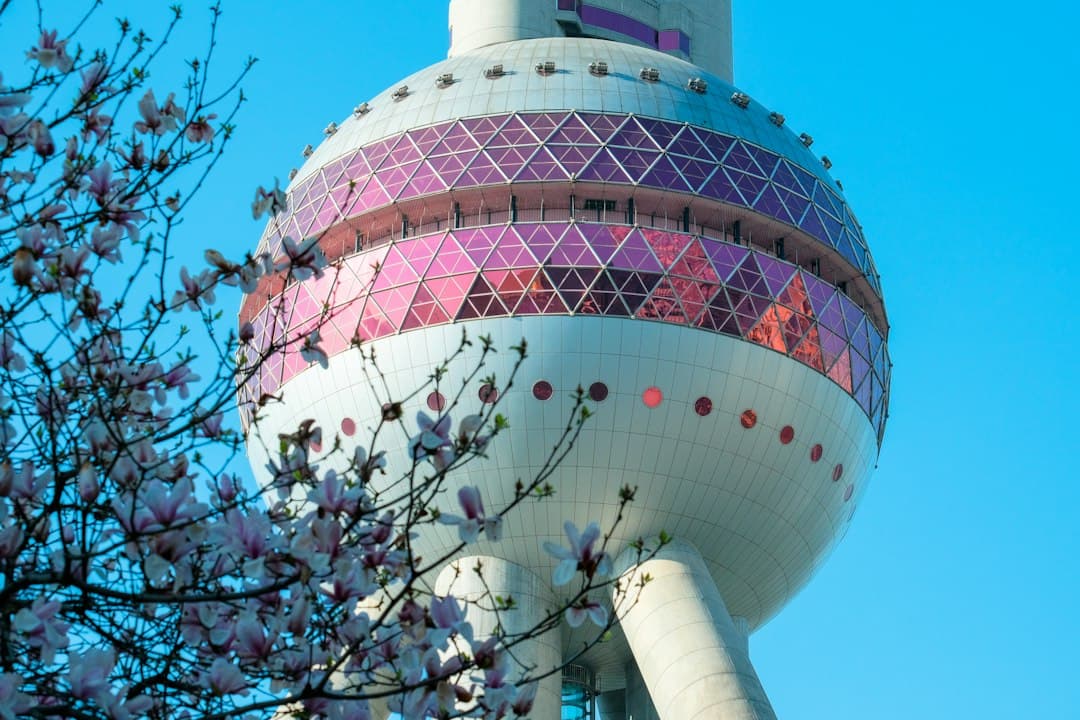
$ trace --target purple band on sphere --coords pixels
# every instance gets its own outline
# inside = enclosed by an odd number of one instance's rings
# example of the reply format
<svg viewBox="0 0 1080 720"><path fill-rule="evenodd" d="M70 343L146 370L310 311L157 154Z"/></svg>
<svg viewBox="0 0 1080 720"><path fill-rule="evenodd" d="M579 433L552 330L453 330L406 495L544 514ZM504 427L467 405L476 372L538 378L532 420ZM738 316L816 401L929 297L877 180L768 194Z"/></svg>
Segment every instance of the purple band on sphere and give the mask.
<svg viewBox="0 0 1080 720"><path fill-rule="evenodd" d="M865 312L835 287L799 267L750 248L693 235L618 225L571 223L523 223L446 231L400 241L347 257L324 276L291 286L254 318L256 349L287 343L288 351L274 354L242 391L249 400L275 393L281 385L308 367L298 351L303 340L318 328L323 349L330 357L348 348L354 336L369 341L416 329L481 318L530 315L594 315L670 323L740 338L782 353L824 374L853 397L882 435L890 370L886 344Z"/></svg>

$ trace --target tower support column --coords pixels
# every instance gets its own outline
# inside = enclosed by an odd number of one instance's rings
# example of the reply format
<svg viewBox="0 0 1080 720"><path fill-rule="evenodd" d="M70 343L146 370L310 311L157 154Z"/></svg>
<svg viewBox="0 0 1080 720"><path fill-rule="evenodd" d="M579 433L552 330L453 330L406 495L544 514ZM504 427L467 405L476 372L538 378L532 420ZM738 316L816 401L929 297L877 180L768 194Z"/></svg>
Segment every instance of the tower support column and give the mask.
<svg viewBox="0 0 1080 720"><path fill-rule="evenodd" d="M750 661L745 637L728 612L718 589L698 551L688 543L674 542L660 549L655 557L638 564L636 550L626 551L615 564L621 572L620 588L614 601L627 609L620 623L661 720L775 720L775 715ZM653 578L642 587L639 581L646 573Z"/></svg>
<svg viewBox="0 0 1080 720"><path fill-rule="evenodd" d="M557 601L547 583L529 569L504 559L488 556L473 556L457 559L443 569L436 581L435 592L439 595L450 595L469 602L466 617L472 626L475 639L481 641L491 636L498 626L509 636L527 632L543 622L557 607ZM529 715L530 720L559 720L561 707L561 672L551 672L562 665L561 639L557 631L550 631L514 646L510 677L514 681L547 673L553 673L540 681L532 711ZM513 608L495 611L493 596L513 599ZM482 578L474 570L480 563Z"/></svg>

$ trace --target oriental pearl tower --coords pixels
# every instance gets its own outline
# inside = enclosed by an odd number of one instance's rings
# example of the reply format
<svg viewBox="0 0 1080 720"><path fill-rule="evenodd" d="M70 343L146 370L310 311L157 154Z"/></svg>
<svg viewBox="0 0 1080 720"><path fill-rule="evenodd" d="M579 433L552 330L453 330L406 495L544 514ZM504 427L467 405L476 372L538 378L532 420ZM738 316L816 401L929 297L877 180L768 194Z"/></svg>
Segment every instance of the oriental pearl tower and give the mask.
<svg viewBox="0 0 1080 720"><path fill-rule="evenodd" d="M733 83L730 0L451 0L449 57L358 103L351 116L333 123L289 185L287 213L265 231L260 248L279 255L283 237L315 237L342 272L282 286L267 286L245 297L241 312L261 344L305 336L318 324L329 367L309 363L297 348L276 355L242 392L284 398L263 410L265 428L286 431L313 417L327 434L360 440L382 415L350 344L356 336L378 351L388 393L409 396L466 333L505 348L527 338L530 352L505 395L477 380L467 391L473 405L498 401L512 423L485 461L471 464L460 482L478 486L488 509L513 500L515 478L529 476L544 463L581 386L595 415L552 479L555 496L508 514L499 543L480 538L467 552L482 559L491 590L517 599L516 623L531 627L561 600L544 542L565 543L563 521L611 527L623 485L638 487L610 548L666 532L676 539L640 565L626 553L614 563L621 572L652 575L611 638L580 655L583 634L567 629L535 639L523 655L539 669L571 664L542 682L531 717L681 720L775 718L749 657L748 637L801 589L845 532L877 458L887 416L890 375L887 320L880 283L863 231L807 132ZM423 542L430 554L457 546L456 527L425 527ZM406 402L406 415L441 412L448 398L435 391ZM517 356L504 352L487 358L485 372L507 378ZM459 388L477 345L442 384ZM265 451L251 444L254 467L265 466ZM405 436L387 455L407 456Z"/></svg>

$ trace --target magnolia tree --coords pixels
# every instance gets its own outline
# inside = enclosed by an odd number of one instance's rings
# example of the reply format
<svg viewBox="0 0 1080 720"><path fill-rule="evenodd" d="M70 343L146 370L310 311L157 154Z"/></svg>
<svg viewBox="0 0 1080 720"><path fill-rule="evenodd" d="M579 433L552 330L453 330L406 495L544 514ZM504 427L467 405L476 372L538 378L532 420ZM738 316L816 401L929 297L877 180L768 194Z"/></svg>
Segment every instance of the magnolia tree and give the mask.
<svg viewBox="0 0 1080 720"><path fill-rule="evenodd" d="M248 398L246 431L233 430L238 388L282 345L255 349L250 326L234 329L213 303L224 285L250 291L266 276L298 279L335 271L319 253L318 238L286 240L284 255L229 258L210 250L201 269L178 268L170 259L180 217L229 141L249 63L222 89L208 81L219 11L213 8L205 53L186 62L186 81L173 92L149 85L150 72L180 19L178 8L156 42L121 19L110 47L92 50L76 39L86 19L61 32L41 28L18 54L6 53L0 79L0 704L0 716L54 718L372 717L375 704L415 717L510 717L528 715L538 679L559 668L522 666L513 649L566 621L610 626L615 617L600 600L611 571L607 534L567 525L567 547L551 547L565 604L527 632L474 635L467 618L472 604L494 613L513 612L513 598L434 596L432 575L481 535L497 541L505 514L554 492L548 481L588 415L580 399L544 467L518 485L509 507L485 508L474 486L449 494L447 477L498 449L498 433L507 426L495 407L470 415L459 394L439 417L402 418L402 398L387 397L383 422L356 446L324 437L311 421L272 441L274 451L264 484L230 471L244 444L258 436L260 409L275 398ZM457 525L461 544L445 557L420 558L413 546L434 523ZM397 425L414 435L408 454L396 459L380 452L380 432ZM285 198L278 188L256 191L254 215L280 212ZM300 350L309 360L326 362L312 333ZM354 352L365 355L377 395L379 369L358 338ZM465 339L446 361L461 362ZM446 366L433 369L430 383L440 383ZM0 0L0 23L11 3Z"/></svg>

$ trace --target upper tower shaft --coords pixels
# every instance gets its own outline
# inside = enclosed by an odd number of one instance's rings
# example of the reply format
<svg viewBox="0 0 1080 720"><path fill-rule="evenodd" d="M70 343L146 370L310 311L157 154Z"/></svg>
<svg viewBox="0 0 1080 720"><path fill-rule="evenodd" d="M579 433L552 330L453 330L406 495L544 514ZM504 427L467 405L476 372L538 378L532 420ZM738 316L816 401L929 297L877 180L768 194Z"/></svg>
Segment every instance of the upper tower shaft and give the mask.
<svg viewBox="0 0 1080 720"><path fill-rule="evenodd" d="M689 61L729 82L733 80L731 0L450 0L451 57L485 46L518 40L548 37L592 37L634 44L659 50Z"/></svg>

